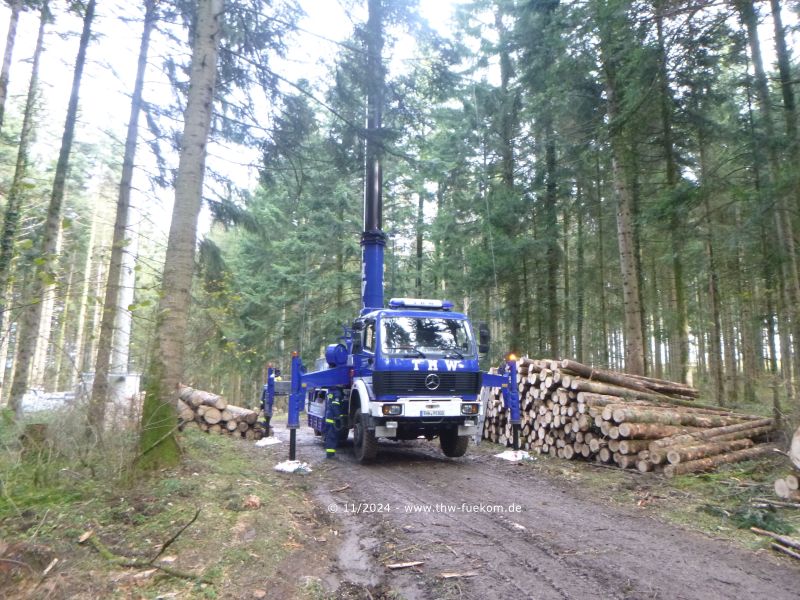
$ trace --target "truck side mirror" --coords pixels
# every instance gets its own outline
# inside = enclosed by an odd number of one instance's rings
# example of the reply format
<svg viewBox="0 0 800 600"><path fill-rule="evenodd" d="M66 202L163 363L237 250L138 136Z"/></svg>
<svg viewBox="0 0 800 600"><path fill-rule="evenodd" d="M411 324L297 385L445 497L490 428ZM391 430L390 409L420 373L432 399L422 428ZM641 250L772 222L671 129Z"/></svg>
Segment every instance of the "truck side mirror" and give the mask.
<svg viewBox="0 0 800 600"><path fill-rule="evenodd" d="M484 354L489 353L490 335L490 331L488 325L485 323L480 323L478 327L479 331L479 342L478 347L479 353Z"/></svg>

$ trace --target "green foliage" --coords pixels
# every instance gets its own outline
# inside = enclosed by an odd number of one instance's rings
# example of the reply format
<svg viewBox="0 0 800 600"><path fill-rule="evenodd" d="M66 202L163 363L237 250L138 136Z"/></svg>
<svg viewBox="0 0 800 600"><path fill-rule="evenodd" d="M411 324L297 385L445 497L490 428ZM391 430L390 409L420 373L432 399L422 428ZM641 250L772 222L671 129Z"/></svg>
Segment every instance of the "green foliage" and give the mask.
<svg viewBox="0 0 800 600"><path fill-rule="evenodd" d="M728 519L740 529L749 529L755 527L781 534L791 534L795 529L792 525L779 516L774 508L738 507L733 513L716 506L705 504L698 509L714 516Z"/></svg>

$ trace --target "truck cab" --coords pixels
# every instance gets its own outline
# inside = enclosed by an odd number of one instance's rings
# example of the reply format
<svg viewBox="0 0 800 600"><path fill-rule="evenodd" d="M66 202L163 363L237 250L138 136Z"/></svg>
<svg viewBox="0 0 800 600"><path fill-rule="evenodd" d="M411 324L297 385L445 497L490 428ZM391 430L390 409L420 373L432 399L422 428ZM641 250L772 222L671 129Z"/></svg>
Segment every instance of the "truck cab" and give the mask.
<svg viewBox="0 0 800 600"><path fill-rule="evenodd" d="M340 423L340 439L345 439L352 427L356 457L362 462L371 459L377 451L377 438L408 440L424 437L430 440L438 437L444 455L453 457L462 456L466 451L469 439L477 434L482 408L478 398L482 382L478 360L481 346L476 339L468 316L452 311L453 305L447 301L405 298L390 299L388 307L366 311L354 321L351 331L342 344L327 347L326 358L329 370L349 367L350 380L346 386L337 386L342 392L345 416ZM331 387L308 389L306 408L310 424L319 435L324 431L325 398Z"/></svg>

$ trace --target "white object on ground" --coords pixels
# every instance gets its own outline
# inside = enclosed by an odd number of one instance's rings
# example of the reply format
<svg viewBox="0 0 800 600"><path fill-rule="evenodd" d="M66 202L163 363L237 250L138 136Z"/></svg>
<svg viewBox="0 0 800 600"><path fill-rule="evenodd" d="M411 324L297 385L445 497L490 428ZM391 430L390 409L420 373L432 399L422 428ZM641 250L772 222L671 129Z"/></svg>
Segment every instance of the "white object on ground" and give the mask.
<svg viewBox="0 0 800 600"><path fill-rule="evenodd" d="M523 450L508 450L493 456L504 460L511 461L532 460L528 452Z"/></svg>
<svg viewBox="0 0 800 600"><path fill-rule="evenodd" d="M312 470L307 463L294 460L288 460L277 464L274 468L277 471L295 474L303 474L310 473Z"/></svg>
<svg viewBox="0 0 800 600"><path fill-rule="evenodd" d="M255 445L259 447L263 447L282 443L282 441L277 438L273 436L269 436L271 437L266 437L259 440L255 442Z"/></svg>

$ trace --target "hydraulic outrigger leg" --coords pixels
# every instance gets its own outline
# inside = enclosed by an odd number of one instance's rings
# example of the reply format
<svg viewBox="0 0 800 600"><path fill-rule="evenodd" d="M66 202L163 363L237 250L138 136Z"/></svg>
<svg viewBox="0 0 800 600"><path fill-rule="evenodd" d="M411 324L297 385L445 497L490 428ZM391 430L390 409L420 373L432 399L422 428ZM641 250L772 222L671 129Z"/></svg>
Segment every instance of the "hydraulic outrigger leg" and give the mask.
<svg viewBox="0 0 800 600"><path fill-rule="evenodd" d="M511 420L513 435L513 450L519 450L519 436L521 425L521 416L518 387L517 386L517 368L516 359L512 356L507 361L500 373L496 374L491 374L483 373L482 382L482 386L487 387L500 387L505 408L509 409L511 413Z"/></svg>

